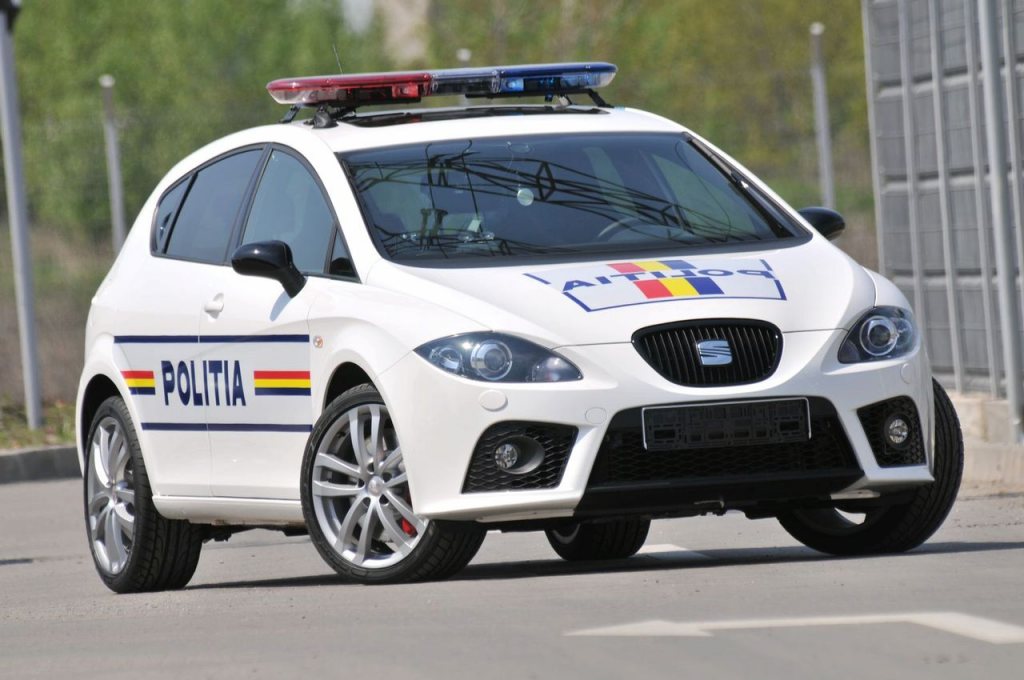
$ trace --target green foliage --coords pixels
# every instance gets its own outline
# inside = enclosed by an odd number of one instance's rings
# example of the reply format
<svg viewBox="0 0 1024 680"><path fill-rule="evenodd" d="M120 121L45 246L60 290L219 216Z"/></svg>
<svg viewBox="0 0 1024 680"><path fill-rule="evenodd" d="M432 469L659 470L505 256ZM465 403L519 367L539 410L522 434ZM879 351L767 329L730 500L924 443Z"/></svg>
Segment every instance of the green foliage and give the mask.
<svg viewBox="0 0 1024 680"><path fill-rule="evenodd" d="M286 3L275 0L236 2L107 0L85 5L75 0L37 0L26 6L16 26L16 46L24 125L26 168L31 206L39 222L105 236L109 217L98 76L107 72L114 76L128 214L134 216L157 181L172 165L199 146L233 130L276 121L283 113L262 88L268 81L282 76L337 71L332 44L336 44L348 70L381 67L372 35L358 38L345 32L337 2L314 0Z"/></svg>
<svg viewBox="0 0 1024 680"><path fill-rule="evenodd" d="M606 93L607 100L654 111L688 126L713 141L769 181L779 180L792 189L782 193L793 200L817 197L812 97L809 70L810 51L809 26L815 21L826 23L825 48L838 180L869 185L867 146L868 142L860 5L859 0L606 0L598 3L585 0L495 0L482 12L478 0L451 0L433 5L433 63L451 63L456 47L472 49L474 64L597 59L615 62L621 71Z"/></svg>
<svg viewBox="0 0 1024 680"><path fill-rule="evenodd" d="M115 76L127 213L133 218L154 185L172 165L199 146L230 131L274 121L285 112L266 95L263 84L279 76L337 72L332 44L337 46L345 71L456 65L455 49L472 49L471 65L599 58L617 63L621 73L606 94L610 101L645 108L687 124L714 141L770 181L778 181L784 195L802 203L815 197L816 167L809 75L809 24L819 19L827 24L826 43L837 171L841 182L867 188L867 136L859 1L855 0L501 0L432 0L426 27L429 50L420 63L393 64L386 53L383 8L403 12L401 1L378 2L376 22L365 36L347 32L338 0L108 0L86 3L76 0L35 0L25 5L15 30L30 205L36 225L106 240L109 218L98 77L105 72ZM839 193L863 197L862 189Z"/></svg>

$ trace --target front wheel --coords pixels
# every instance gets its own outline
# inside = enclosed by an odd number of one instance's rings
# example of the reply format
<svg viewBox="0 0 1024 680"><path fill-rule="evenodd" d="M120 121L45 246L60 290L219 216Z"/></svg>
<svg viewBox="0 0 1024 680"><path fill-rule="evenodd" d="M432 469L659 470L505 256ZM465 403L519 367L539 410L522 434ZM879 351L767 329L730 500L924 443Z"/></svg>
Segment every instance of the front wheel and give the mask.
<svg viewBox="0 0 1024 680"><path fill-rule="evenodd" d="M391 583L443 579L462 569L472 559L484 539L485 531L476 524L427 520L416 514L409 488L402 451L388 409L373 385L361 385L342 394L329 405L314 426L302 463L300 484L303 514L311 539L322 558L346 580L359 583Z"/></svg>
<svg viewBox="0 0 1024 680"><path fill-rule="evenodd" d="M907 503L867 511L860 522L853 521L846 515L834 509L795 510L778 516L783 528L801 543L818 551L838 555L849 555L903 552L919 546L937 531L951 510L960 485L964 460L964 452L960 426L954 407L942 387L933 381L935 407L934 482L917 488Z"/></svg>

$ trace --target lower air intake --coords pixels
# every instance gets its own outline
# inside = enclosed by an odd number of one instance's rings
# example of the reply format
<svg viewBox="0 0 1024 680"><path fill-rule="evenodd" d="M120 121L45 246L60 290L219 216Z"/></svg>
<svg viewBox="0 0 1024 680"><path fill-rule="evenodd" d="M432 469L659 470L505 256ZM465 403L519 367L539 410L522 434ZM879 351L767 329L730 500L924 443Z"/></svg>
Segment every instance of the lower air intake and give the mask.
<svg viewBox="0 0 1024 680"><path fill-rule="evenodd" d="M917 409L912 399L904 396L879 402L857 410L858 415L879 466L884 468L925 464L926 460L924 443ZM892 418L901 418L908 426L905 440L897 446L890 441L886 434L886 426Z"/></svg>
<svg viewBox="0 0 1024 680"><path fill-rule="evenodd" d="M495 491L554 488L559 484L571 449L575 441L578 431L575 427L545 423L510 421L493 425L484 432L475 447L463 488L463 493ZM542 455L538 463L527 471L512 471L503 469L496 463L495 451L505 442L532 442Z"/></svg>

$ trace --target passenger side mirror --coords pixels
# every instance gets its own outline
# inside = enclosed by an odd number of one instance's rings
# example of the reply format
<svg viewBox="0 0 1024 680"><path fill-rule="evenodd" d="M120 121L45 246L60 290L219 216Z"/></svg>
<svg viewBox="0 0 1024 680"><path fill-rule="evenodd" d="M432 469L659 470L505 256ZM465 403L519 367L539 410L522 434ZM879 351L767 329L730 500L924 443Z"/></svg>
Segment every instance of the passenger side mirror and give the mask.
<svg viewBox="0 0 1024 680"><path fill-rule="evenodd" d="M306 279L298 270L294 264L290 247L282 241L272 240L245 244L236 249L231 258L232 267L238 274L270 278L278 281L290 297L295 297L305 285Z"/></svg>
<svg viewBox="0 0 1024 680"><path fill-rule="evenodd" d="M829 240L834 240L845 230L845 220L838 212L824 207L806 207L798 211L800 215L816 229L820 233Z"/></svg>

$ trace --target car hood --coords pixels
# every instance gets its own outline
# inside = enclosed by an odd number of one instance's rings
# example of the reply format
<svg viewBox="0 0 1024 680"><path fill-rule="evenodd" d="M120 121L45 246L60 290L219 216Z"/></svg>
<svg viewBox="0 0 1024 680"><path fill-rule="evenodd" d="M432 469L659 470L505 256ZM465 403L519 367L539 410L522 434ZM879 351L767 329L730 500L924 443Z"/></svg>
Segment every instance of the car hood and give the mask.
<svg viewBox="0 0 1024 680"><path fill-rule="evenodd" d="M684 320L736 318L765 320L786 332L847 328L874 303L874 282L861 266L822 238L796 246L725 254L676 255L641 259L609 259L568 263L481 267L412 267L381 260L370 272L367 283L448 308L490 329L529 337L550 347L630 341L635 330L648 326Z"/></svg>

